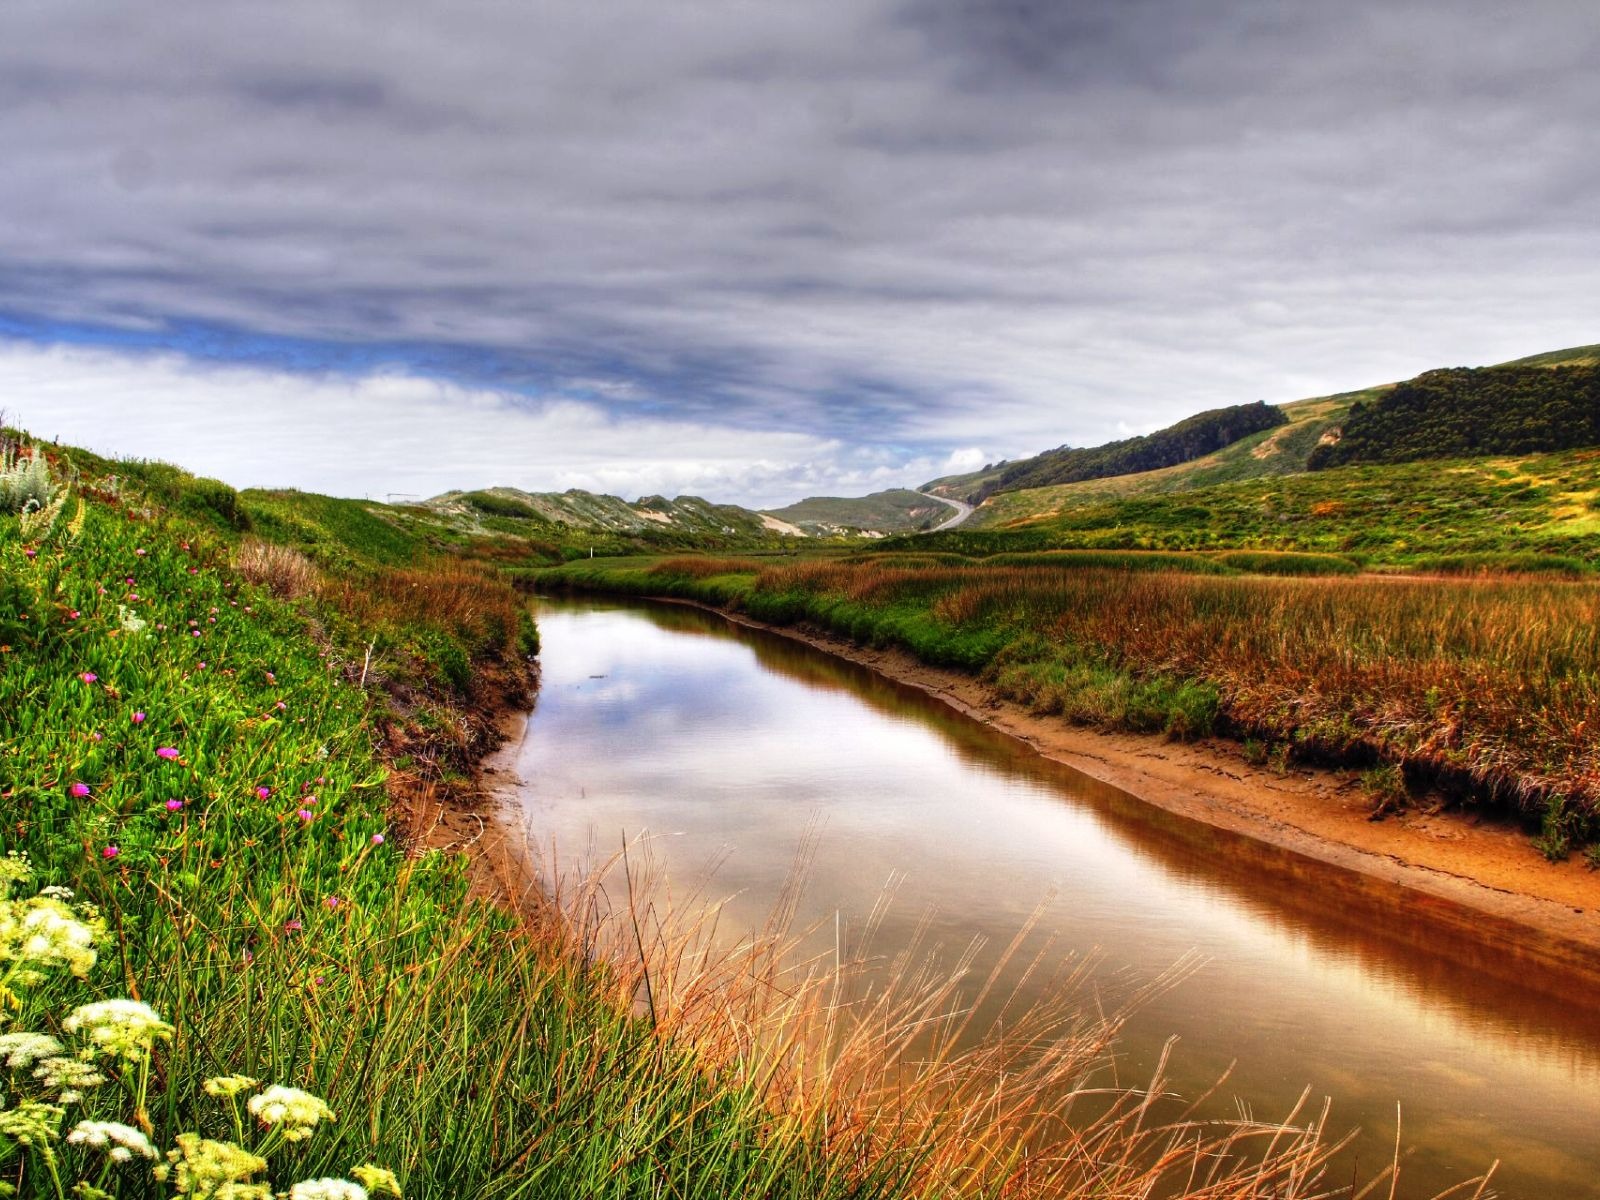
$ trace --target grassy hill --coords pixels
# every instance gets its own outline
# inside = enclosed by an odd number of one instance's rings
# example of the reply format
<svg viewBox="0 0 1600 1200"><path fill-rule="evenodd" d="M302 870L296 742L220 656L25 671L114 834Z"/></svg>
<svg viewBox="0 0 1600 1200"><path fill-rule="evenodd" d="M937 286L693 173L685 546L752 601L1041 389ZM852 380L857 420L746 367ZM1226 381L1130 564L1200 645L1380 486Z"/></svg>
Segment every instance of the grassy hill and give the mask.
<svg viewBox="0 0 1600 1200"><path fill-rule="evenodd" d="M1600 567L1600 449L1551 454L1343 468L1320 472L1250 478L1204 487L1160 492L1136 487L1083 489L1059 499L1055 508L1034 509L1040 498L1027 493L995 498L978 511L988 520L984 526L885 542L884 547L988 554L1019 549L1226 550L1304 551L1347 555L1363 565L1440 569L1586 570Z"/></svg>
<svg viewBox="0 0 1600 1200"><path fill-rule="evenodd" d="M1460 368L1431 371L1396 387L1370 403L1356 403L1345 417L1340 437L1315 447L1307 463L1312 470L1356 463L1392 463L1475 455L1544 452L1600 445L1600 366L1564 364L1557 366L1524 365L1477 369Z"/></svg>
<svg viewBox="0 0 1600 1200"><path fill-rule="evenodd" d="M1218 451L1172 467L1094 480L991 494L962 528L966 530L1028 530L1032 541L1042 544L1053 528L1078 525L1133 532L1134 539L1154 533L1136 510L1111 511L1107 506L1139 497L1156 497L1191 493L1233 484L1260 483L1255 492L1222 493L1218 501L1225 509L1245 495L1262 501L1272 480L1304 474L1317 447L1336 441L1354 408L1376 409L1398 385L1384 384L1356 391L1308 399L1279 406L1288 421L1274 429L1252 434ZM1582 346L1519 359L1502 367L1577 368L1600 362L1600 346ZM1249 544L1247 538L1277 536L1297 545L1293 532L1248 528L1244 522L1216 531L1224 544ZM997 476L993 467L987 471L933 482L928 490L952 495ZM1392 481L1395 488L1408 491L1431 486L1433 471L1400 472ZM1437 499L1442 506L1465 501L1464 477L1458 471ZM1183 523L1168 505L1151 509L1169 529ZM1338 484L1330 483L1319 501L1335 502ZM1373 481L1358 476L1356 489L1368 488ZM1311 491L1320 491L1323 485L1307 485ZM1081 544L1077 536L1064 544ZM1110 525L1095 525L1109 516Z"/></svg>
<svg viewBox="0 0 1600 1200"><path fill-rule="evenodd" d="M1092 448L1062 447L989 471L982 482L967 489L946 487L941 493L976 503L993 494L1111 477L1178 466L1222 449L1242 439L1283 425L1287 419L1280 410L1259 402L1202 412L1152 434L1116 441Z"/></svg>
<svg viewBox="0 0 1600 1200"><path fill-rule="evenodd" d="M950 516L951 508L910 489L892 489L857 498L810 497L783 508L767 510L767 515L792 525L808 534L827 536L859 531L871 533L899 533L931 528Z"/></svg>

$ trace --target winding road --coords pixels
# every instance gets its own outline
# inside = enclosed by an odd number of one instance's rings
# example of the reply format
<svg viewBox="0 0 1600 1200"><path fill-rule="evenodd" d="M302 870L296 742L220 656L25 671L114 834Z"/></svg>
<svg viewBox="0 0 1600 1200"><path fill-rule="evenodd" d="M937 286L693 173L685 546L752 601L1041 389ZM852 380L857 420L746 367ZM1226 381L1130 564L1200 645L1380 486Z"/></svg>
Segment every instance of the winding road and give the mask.
<svg viewBox="0 0 1600 1200"><path fill-rule="evenodd" d="M954 514L942 523L934 527L930 532L940 532L954 528L964 523L974 510L974 506L961 501L951 499L920 490L919 494L949 506L956 510Z"/></svg>

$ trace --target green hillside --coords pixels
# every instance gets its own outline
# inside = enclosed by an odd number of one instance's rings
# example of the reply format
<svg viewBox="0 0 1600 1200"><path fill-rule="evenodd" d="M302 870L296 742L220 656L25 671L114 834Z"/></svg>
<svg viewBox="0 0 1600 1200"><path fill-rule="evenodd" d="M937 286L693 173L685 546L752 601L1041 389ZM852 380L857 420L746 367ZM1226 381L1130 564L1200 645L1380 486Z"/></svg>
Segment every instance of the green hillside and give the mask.
<svg viewBox="0 0 1600 1200"><path fill-rule="evenodd" d="M1532 366L1526 365L1476 369L1459 368L1431 371L1400 385L1371 403L1356 403L1345 418L1340 439L1318 446L1307 461L1310 470L1357 463L1391 463L1487 454L1525 454L1600 445L1600 365Z"/></svg>
<svg viewBox="0 0 1600 1200"><path fill-rule="evenodd" d="M1241 480L1179 491L1077 492L1056 507L996 521L995 500L1013 499L1019 508L1031 493L996 498L979 511L991 514L989 525L885 542L884 547L989 554L1010 550L1066 548L1132 550L1287 550L1344 554L1365 565L1444 569L1586 570L1600 567L1600 448L1554 454L1355 467Z"/></svg>
<svg viewBox="0 0 1600 1200"><path fill-rule="evenodd" d="M1074 510L1138 496L1161 496L1252 480L1266 480L1307 472L1314 451L1341 438L1350 413L1359 406L1368 412L1379 408L1387 395L1405 385L1383 384L1365 389L1279 405L1288 423L1244 438L1214 453L1172 467L1080 482L989 494L963 528L967 530L1001 530L1060 517ZM1552 368L1589 367L1600 362L1600 346L1583 346L1526 357L1493 369L1540 368L1538 379L1548 380ZM999 467L966 476L955 476L929 484L927 489L941 494L962 494L998 477Z"/></svg>
<svg viewBox="0 0 1600 1200"><path fill-rule="evenodd" d="M807 534L828 536L856 531L872 533L899 533L931 528L951 515L950 507L911 489L893 489L858 498L811 497L782 508L767 510L767 515L794 526Z"/></svg>

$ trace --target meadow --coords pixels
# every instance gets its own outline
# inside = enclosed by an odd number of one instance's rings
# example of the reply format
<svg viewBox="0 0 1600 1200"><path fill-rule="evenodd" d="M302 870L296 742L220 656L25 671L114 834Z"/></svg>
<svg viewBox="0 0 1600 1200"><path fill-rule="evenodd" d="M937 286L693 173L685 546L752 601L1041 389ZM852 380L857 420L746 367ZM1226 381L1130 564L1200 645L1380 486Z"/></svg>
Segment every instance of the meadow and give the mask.
<svg viewBox="0 0 1600 1200"><path fill-rule="evenodd" d="M1143 1088L1105 1086L1120 1014L1073 1001L1005 1017L998 1035L968 1044L954 975L928 975L919 962L795 963L783 923L728 954L711 949L708 912L667 913L630 881L625 899L581 883L512 910L473 894L465 857L434 851L404 822L409 798L465 790L494 705L522 697L537 636L511 586L486 563L459 560L346 501L245 496L167 467L53 455L24 462L0 514L0 797L0 1049L7 1101L0 1113L0 1191L28 1196L358 1200L368 1197L666 1197L1177 1196L1237 1198L1318 1194L1335 1146L1317 1113L1199 1125L1167 1110L1158 1078ZM872 1002L845 1006L853 974L872 979ZM7 489L18 439L7 435Z"/></svg>
<svg viewBox="0 0 1600 1200"><path fill-rule="evenodd" d="M683 558L626 566L576 564L539 575L540 586L686 598L738 610L773 624L808 623L864 644L901 647L925 662L980 673L1000 695L1075 723L1186 738L1226 735L1258 760L1320 762L1359 769L1380 811L1422 797L1510 808L1534 825L1540 851L1559 859L1600 839L1600 674L1600 596L1590 584L1537 576L1445 579L1354 575L1313 555L1195 555L1044 551L965 560L949 554L888 554L777 565L741 559Z"/></svg>

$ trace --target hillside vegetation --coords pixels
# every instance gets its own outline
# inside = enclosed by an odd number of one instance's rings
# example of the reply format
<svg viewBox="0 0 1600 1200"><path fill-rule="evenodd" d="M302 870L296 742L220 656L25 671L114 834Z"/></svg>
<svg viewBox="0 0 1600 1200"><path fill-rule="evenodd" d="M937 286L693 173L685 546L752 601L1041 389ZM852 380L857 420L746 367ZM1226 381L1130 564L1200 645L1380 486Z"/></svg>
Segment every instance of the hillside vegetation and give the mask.
<svg viewBox="0 0 1600 1200"><path fill-rule="evenodd" d="M982 478L966 492L951 490L952 479L936 481L928 487L976 503L993 494L1162 469L1202 458L1246 437L1285 424L1288 418L1278 409L1259 402L1202 412L1159 431L1090 448L1063 447L981 473Z"/></svg>
<svg viewBox="0 0 1600 1200"><path fill-rule="evenodd" d="M827 497L810 497L786 507L766 510L767 515L795 526L812 536L835 536L853 532L878 533L898 533L916 531L936 525L950 516L950 507L910 489L892 489L857 498Z"/></svg>
<svg viewBox="0 0 1600 1200"><path fill-rule="evenodd" d="M1406 567L1425 570L1587 570L1600 567L1600 449L1557 454L1359 467L1251 479L1166 493L1105 487L1046 497L1034 492L994 497L962 529L910 539L889 539L883 547L991 554L1009 549L1240 550L1304 551L1342 554L1367 567Z"/></svg>
<svg viewBox="0 0 1600 1200"><path fill-rule="evenodd" d="M1371 403L1357 402L1344 419L1340 439L1317 447L1308 458L1312 470L1344 465L1394 463L1485 455L1531 454L1600 445L1600 365L1565 365L1553 367L1531 366L1433 370L1397 386Z"/></svg>

